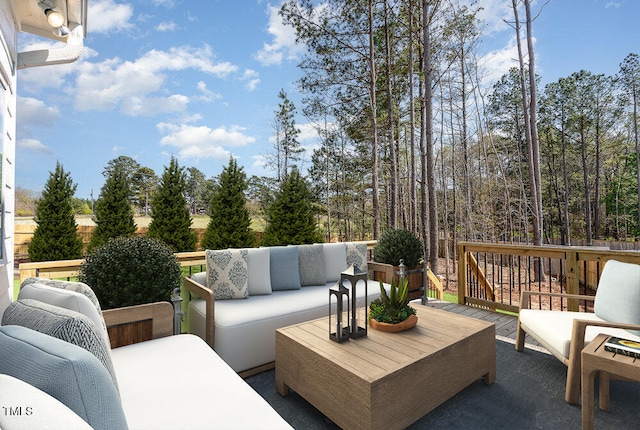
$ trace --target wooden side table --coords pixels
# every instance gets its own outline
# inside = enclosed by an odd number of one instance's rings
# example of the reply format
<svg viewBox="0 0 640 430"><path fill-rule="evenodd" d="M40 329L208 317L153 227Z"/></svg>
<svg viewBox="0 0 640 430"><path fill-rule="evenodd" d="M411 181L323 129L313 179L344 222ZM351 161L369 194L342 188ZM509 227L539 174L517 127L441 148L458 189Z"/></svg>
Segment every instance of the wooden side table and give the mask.
<svg viewBox="0 0 640 430"><path fill-rule="evenodd" d="M581 351L581 374L582 396L582 430L592 430L594 426L594 377L599 376L599 409L609 411L609 375L614 375L621 378L640 382L640 358L635 358L611 352L605 350L604 343L609 339L609 335L600 334Z"/></svg>

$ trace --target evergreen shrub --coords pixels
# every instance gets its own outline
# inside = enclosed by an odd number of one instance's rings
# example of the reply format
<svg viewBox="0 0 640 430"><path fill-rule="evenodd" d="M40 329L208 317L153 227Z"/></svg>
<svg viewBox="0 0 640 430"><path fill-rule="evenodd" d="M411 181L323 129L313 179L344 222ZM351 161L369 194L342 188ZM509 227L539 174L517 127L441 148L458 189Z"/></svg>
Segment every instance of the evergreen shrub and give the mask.
<svg viewBox="0 0 640 430"><path fill-rule="evenodd" d="M423 247L419 238L412 232L408 230L398 229L389 229L384 232L377 241L374 251L373 259L377 262L398 266L402 258L406 267L414 267L418 265L423 257Z"/></svg>
<svg viewBox="0 0 640 430"><path fill-rule="evenodd" d="M180 287L182 274L179 262L170 247L156 239L141 237L120 237L109 240L105 245L95 249L81 266L79 275L80 281L90 286L95 292L103 308L108 309L169 300L174 289Z"/></svg>

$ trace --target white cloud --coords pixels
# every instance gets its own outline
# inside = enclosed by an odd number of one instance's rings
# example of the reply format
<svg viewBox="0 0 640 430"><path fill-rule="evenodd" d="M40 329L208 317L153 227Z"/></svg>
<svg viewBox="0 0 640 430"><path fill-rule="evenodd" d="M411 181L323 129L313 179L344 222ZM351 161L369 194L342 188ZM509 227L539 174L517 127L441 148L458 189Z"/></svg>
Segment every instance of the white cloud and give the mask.
<svg viewBox="0 0 640 430"><path fill-rule="evenodd" d="M94 0L89 2L88 6L87 21L88 32L93 33L105 33L122 31L134 27L130 21L133 15L133 6L130 4L116 3L112 0Z"/></svg>
<svg viewBox="0 0 640 430"><path fill-rule="evenodd" d="M207 86L205 82L199 81L196 85L198 90L202 95L197 99L204 102L211 102L215 100L221 99L223 98L221 94L211 91Z"/></svg>
<svg viewBox="0 0 640 430"><path fill-rule="evenodd" d="M200 126L185 124L184 123L179 125L167 123L160 123L156 126L160 132L164 134L160 141L161 146L169 146L177 148L180 158L197 160L210 158L221 161L227 160L231 154L227 148L240 147L255 142L256 138L246 135L245 128L235 125L227 127L222 126L214 129L206 126Z"/></svg>
<svg viewBox="0 0 640 430"><path fill-rule="evenodd" d="M257 88L261 81L259 77L259 73L252 69L246 69L243 76L239 79L246 82L244 86L247 91L250 92L254 91Z"/></svg>
<svg viewBox="0 0 640 430"><path fill-rule="evenodd" d="M296 60L306 47L295 42L295 30L291 27L285 25L282 21L282 17L278 14L279 8L274 6L268 5L269 23L267 31L272 37L272 43L264 43L263 48L254 55L254 58L264 66L280 64L284 60Z"/></svg>
<svg viewBox="0 0 640 430"><path fill-rule="evenodd" d="M508 73L509 69L513 67L519 67L516 39L515 34L510 39L507 45L500 49L488 52L481 58L480 63L485 71L484 80L489 83L496 81L504 75ZM522 40L523 49L526 56L526 40ZM536 39L533 38L534 48L534 54L535 52ZM540 73L540 70L536 69L537 73ZM540 63L536 62L536 67Z"/></svg>
<svg viewBox="0 0 640 430"><path fill-rule="evenodd" d="M17 139L17 148L24 149L29 151L36 152L44 154L51 154L52 152L50 148L46 146L36 139Z"/></svg>
<svg viewBox="0 0 640 430"><path fill-rule="evenodd" d="M187 107L188 97L179 94L169 95L156 95L166 90L167 73L180 72L190 69L195 70L223 78L236 71L237 67L228 62L215 62L209 47L197 48L182 46L169 49L168 51L152 50L133 61L123 61L116 57L97 63L84 62L77 67L78 73L75 105L80 110L110 110L119 108L125 113L131 115L151 115L164 112L177 112Z"/></svg>
<svg viewBox="0 0 640 430"><path fill-rule="evenodd" d="M610 1L605 5L605 9L608 9L613 8L617 9L621 7L621 3L616 1Z"/></svg>
<svg viewBox="0 0 640 430"><path fill-rule="evenodd" d="M170 21L172 22L162 22L156 26L156 30L160 32L172 32L176 30L177 26L174 22Z"/></svg>

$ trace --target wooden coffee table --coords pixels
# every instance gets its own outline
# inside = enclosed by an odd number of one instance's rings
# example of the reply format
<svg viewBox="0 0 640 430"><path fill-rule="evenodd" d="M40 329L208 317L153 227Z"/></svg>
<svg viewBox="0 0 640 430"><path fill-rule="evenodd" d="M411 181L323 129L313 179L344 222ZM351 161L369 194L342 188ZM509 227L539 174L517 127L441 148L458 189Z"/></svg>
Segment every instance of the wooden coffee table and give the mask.
<svg viewBox="0 0 640 430"><path fill-rule="evenodd" d="M491 323L420 305L412 305L417 309L418 325L412 329L399 333L387 333L369 329L368 336L339 344L329 339L328 317L276 330L276 390L283 395L287 395L290 387L342 428L357 429L384 429L405 428L480 378L490 385L496 379L496 361L495 326Z"/></svg>

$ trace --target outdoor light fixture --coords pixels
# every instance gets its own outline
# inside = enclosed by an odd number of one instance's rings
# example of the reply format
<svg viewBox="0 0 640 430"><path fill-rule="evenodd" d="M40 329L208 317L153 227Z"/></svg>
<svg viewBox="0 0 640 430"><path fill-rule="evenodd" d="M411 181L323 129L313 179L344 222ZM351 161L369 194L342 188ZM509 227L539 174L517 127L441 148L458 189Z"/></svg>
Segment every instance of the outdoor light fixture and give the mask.
<svg viewBox="0 0 640 430"><path fill-rule="evenodd" d="M62 27L64 24L64 17L62 13L54 9L46 9L44 12L47 18L48 23L53 27L56 28Z"/></svg>
<svg viewBox="0 0 640 430"><path fill-rule="evenodd" d="M367 321L368 307L367 298L368 296L367 273L358 268L357 265L351 265L347 270L341 273L340 278L340 286L344 288L344 281L349 281L350 285L351 299L351 315L350 330L349 334L351 338L357 338L367 336ZM359 325L357 310L357 285L361 280L364 284L364 320L361 328Z"/></svg>
<svg viewBox="0 0 640 430"><path fill-rule="evenodd" d="M350 333L349 330L349 326L344 326L343 312L346 310L347 313L346 318L347 325L349 321L349 292L340 282L329 289L329 335L330 339L336 342L341 343L349 340ZM336 300L335 309L332 305L334 296Z"/></svg>
<svg viewBox="0 0 640 430"><path fill-rule="evenodd" d="M56 0L39 0L38 5L43 11L47 19L48 24L52 26L52 31L54 35L60 37L64 37L69 36L70 32L69 28L65 26L65 17L63 13L56 9Z"/></svg>

